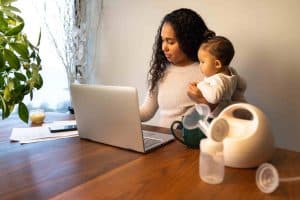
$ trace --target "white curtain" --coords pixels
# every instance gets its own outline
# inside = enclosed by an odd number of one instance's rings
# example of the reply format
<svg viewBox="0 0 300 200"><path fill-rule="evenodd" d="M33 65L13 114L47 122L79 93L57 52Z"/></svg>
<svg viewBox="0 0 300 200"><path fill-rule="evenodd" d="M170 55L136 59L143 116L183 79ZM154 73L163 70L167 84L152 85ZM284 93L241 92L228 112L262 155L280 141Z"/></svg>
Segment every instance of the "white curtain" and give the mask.
<svg viewBox="0 0 300 200"><path fill-rule="evenodd" d="M100 49L100 29L103 28L101 23L102 21L103 5L104 1L102 0L81 0L81 4L85 5L85 10L86 12L85 19L86 38L87 38L86 45L86 56L85 77L85 81L88 83L92 83L90 84L96 83L94 75L95 73L95 69L98 67L96 63L97 63L98 55L96 55L96 49Z"/></svg>
<svg viewBox="0 0 300 200"><path fill-rule="evenodd" d="M24 101L27 105L29 109L42 108L46 111L54 111L67 112L70 105L70 98L69 85L75 81L83 83L94 83L93 76L96 66L97 55L95 55L96 49L100 47L100 39L101 17L103 5L103 0L18 0L14 5L18 7L22 11L21 15L25 21L25 26L24 30L30 41L34 44L37 42L40 29L42 34L40 48L40 56L42 60L42 75L44 83L43 87L39 90L35 91L31 102L27 96Z"/></svg>
<svg viewBox="0 0 300 200"><path fill-rule="evenodd" d="M44 35L47 35L49 42L56 48L54 53L58 56L66 71L69 82L72 82L74 77L76 54L76 49L74 41L75 35L74 31L75 23L75 7L74 0L67 0L63 1L57 0L39 0L38 2L35 0L35 4L34 4L42 25Z"/></svg>
<svg viewBox="0 0 300 200"><path fill-rule="evenodd" d="M25 101L29 108L42 108L48 111L67 111L70 104L70 100L69 85L77 79L81 82L84 82L86 71L86 44L85 5L79 0L18 0L15 5L22 11L21 15L25 21L25 26L24 30L30 40L33 44L37 39L40 29L42 34L40 49L40 54L42 61L42 67L43 69L41 73L44 81L43 87L34 93L32 102L28 96Z"/></svg>

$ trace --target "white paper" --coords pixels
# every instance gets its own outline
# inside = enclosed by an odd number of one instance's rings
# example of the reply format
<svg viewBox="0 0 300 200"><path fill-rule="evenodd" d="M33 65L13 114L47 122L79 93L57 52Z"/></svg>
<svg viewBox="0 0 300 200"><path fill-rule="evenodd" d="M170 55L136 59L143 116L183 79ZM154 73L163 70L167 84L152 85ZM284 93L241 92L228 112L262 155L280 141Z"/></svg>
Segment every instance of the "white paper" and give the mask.
<svg viewBox="0 0 300 200"><path fill-rule="evenodd" d="M10 140L14 141L18 141L22 144L34 142L46 141L51 140L63 138L72 137L78 136L78 131L67 131L63 132L51 133L49 130L49 126L56 125L67 125L76 124L76 120L72 120L70 121L56 121L52 123L46 124L42 126L38 127L18 128L13 128L10 138Z"/></svg>
<svg viewBox="0 0 300 200"><path fill-rule="evenodd" d="M47 138L41 139L26 140L19 141L21 145L22 144L25 144L37 142L46 141L61 139L63 138L76 137L79 135L77 134L75 135L71 135L64 137Z"/></svg>

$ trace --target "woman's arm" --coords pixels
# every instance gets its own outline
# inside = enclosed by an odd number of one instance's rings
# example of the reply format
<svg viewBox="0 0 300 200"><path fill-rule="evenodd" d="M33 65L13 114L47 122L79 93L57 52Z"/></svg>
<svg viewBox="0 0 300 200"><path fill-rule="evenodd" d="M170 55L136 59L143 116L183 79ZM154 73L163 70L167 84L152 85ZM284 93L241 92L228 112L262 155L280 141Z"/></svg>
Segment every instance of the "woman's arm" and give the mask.
<svg viewBox="0 0 300 200"><path fill-rule="evenodd" d="M140 113L140 117L142 122L150 120L155 114L158 109L158 99L157 101L158 90L156 87L152 92L148 91L147 96L146 96L144 101L142 105L141 105L139 109Z"/></svg>
<svg viewBox="0 0 300 200"><path fill-rule="evenodd" d="M247 85L246 81L240 76L238 74L238 77L237 86L235 91L232 97L232 101L235 102L247 102L247 101L244 95L245 91L246 91Z"/></svg>

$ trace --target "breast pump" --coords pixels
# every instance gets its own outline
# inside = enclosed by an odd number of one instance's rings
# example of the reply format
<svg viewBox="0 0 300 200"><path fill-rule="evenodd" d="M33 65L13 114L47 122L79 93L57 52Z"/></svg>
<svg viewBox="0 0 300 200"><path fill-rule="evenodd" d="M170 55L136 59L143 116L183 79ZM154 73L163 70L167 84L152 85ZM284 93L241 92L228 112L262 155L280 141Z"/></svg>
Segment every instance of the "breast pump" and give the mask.
<svg viewBox="0 0 300 200"><path fill-rule="evenodd" d="M269 121L263 112L258 108L253 105L246 103L236 103L225 108L210 124L207 120L210 110L208 106L204 104L196 104L195 108L200 116L204 116L198 121L193 121L193 119L199 119L199 117L193 116L195 117L190 116L183 119L183 125L187 128L198 126L210 140L223 143L224 162L225 166L240 168L249 168L256 167L265 162L271 159L274 149L274 144Z"/></svg>
<svg viewBox="0 0 300 200"><path fill-rule="evenodd" d="M285 182L300 181L300 176L296 177L280 178L277 169L271 164L266 162L271 159L274 149L274 144L269 121L262 111L253 105L244 103L238 103L227 107L220 113L218 117L213 120L210 125L208 121L210 110L208 106L204 104L198 104L194 107L197 112L192 112L183 119L183 125L187 128L194 128L199 127L208 138L201 140L200 146L201 150L210 153L212 160L207 162L200 156L200 163L204 161L208 165L200 166L200 178L206 182L214 184L222 182L224 174L224 165L229 167L246 168L255 167L259 166L256 172L256 185L263 193L273 193L278 187L280 182ZM215 166L211 168L210 163Z"/></svg>
<svg viewBox="0 0 300 200"><path fill-rule="evenodd" d="M202 180L209 183L218 183L222 182L224 174L224 166L240 168L249 168L256 167L265 162L270 160L274 150L273 139L269 122L268 120L262 111L253 105L245 103L239 103L228 106L210 123L208 121L208 117L210 113L210 110L208 106L204 104L196 104L195 108L198 112L191 112L191 115L186 116L183 120L183 125L187 128L192 128L199 127L208 138L200 141L200 167L199 172Z"/></svg>

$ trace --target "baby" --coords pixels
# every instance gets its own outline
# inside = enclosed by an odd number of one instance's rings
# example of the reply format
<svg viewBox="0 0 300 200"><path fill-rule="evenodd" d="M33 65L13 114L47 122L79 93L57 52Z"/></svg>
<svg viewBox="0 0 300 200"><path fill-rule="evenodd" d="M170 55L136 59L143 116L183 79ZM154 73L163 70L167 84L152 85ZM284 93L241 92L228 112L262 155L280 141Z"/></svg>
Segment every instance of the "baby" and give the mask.
<svg viewBox="0 0 300 200"><path fill-rule="evenodd" d="M229 66L230 63L234 55L234 48L231 42L227 38L220 36L216 36L209 39L201 45L198 51L198 57L200 64L200 68L202 73L205 77L203 81L199 82L198 84L194 82L189 84L188 90L188 94L191 99L197 103L203 103L207 104L211 107L212 111L209 117L215 117L227 106L231 103L232 97L237 87L238 81L240 78L237 74L235 70Z"/></svg>

